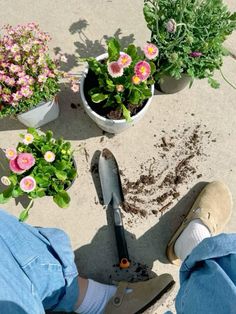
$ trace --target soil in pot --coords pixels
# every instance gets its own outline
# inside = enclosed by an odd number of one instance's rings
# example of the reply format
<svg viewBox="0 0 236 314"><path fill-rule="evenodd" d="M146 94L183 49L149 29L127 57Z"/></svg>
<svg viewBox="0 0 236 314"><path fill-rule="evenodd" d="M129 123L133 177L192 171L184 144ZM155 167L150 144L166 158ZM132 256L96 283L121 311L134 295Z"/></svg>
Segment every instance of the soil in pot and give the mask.
<svg viewBox="0 0 236 314"><path fill-rule="evenodd" d="M102 116L108 119L119 120L124 119L121 108L109 107L104 107L106 101L105 101L98 103L93 103L89 94L89 90L96 87L99 87L98 81L96 76L94 72L90 70L89 70L84 81L84 94L88 104L91 108L94 111L101 116ZM130 110L132 116L136 115L139 112L143 109L146 104L148 100L146 100L140 105L134 105L130 104L126 107Z"/></svg>

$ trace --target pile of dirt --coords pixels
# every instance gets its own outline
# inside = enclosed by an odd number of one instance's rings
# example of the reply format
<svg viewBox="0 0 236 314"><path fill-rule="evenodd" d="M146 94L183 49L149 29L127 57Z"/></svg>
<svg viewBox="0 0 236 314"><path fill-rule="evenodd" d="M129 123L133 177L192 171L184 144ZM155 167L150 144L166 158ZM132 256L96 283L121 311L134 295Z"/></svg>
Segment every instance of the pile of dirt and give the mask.
<svg viewBox="0 0 236 314"><path fill-rule="evenodd" d="M206 130L206 126L199 124L194 126L183 128L183 131L172 130L171 134L167 135L164 130L158 142L153 144L156 149L155 155L140 165L139 177L133 182L124 175L125 171L121 171L121 175L125 200L123 210L133 216L138 215L141 219L151 214L156 216L165 212L180 195L179 189L183 184L187 185L195 179L202 177L202 173L198 169L198 164L208 157L205 152L208 145L213 142L216 142L216 139L211 139L212 135L211 131ZM153 138L157 139L156 134Z"/></svg>

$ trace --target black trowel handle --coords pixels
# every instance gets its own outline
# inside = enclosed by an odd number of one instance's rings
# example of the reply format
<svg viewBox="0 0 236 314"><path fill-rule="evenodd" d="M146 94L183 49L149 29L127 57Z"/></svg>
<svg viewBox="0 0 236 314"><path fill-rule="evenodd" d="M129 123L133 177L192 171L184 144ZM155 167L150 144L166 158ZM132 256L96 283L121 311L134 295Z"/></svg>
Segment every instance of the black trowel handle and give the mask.
<svg viewBox="0 0 236 314"><path fill-rule="evenodd" d="M125 237L124 229L122 220L121 215L120 209L119 208L115 208L113 209L114 213L114 224L116 240L118 252L119 260L119 264L120 268L127 268L131 265L130 264L127 245Z"/></svg>

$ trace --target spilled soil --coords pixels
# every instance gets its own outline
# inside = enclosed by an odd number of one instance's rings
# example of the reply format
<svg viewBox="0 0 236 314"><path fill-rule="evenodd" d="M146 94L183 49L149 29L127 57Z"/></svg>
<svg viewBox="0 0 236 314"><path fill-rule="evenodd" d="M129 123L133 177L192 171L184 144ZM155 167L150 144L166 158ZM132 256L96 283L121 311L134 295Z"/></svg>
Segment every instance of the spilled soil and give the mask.
<svg viewBox="0 0 236 314"><path fill-rule="evenodd" d="M133 216L139 216L139 218L144 218L148 215L153 215L157 216L163 213L170 208L174 201L180 197L180 189L182 185L188 185L193 181L202 177L202 173L198 169L199 164L207 159L207 146L216 141L216 139L212 139L212 132L206 129L206 125L198 124L194 126L184 128L181 130L172 130L171 134L167 134L162 130L163 135L158 139L154 133L154 137L158 140L154 145L155 151L155 155L140 165L137 179L133 181L126 177L125 170L121 171L121 176L125 201L123 205L123 211ZM129 225L133 223L133 219L127 219ZM162 168L159 167L161 163Z"/></svg>

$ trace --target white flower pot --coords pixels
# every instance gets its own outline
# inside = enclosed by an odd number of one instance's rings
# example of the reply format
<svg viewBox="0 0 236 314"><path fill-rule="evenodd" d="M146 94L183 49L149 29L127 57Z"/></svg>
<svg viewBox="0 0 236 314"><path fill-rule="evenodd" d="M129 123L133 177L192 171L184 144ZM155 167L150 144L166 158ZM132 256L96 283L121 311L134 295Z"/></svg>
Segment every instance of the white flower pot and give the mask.
<svg viewBox="0 0 236 314"><path fill-rule="evenodd" d="M83 73L80 82L80 93L83 105L85 110L91 119L103 130L107 132L115 134L120 133L134 125L141 119L142 119L149 107L154 93L154 85L151 86L151 88L152 96L148 99L146 104L145 105L142 110L132 117L131 116L132 121L128 123L125 119L117 120L108 119L98 114L94 111L92 110L87 101L85 97L84 90L84 82L89 70L88 66ZM106 53L101 55L96 58L98 60L102 60L108 58L108 54Z"/></svg>
<svg viewBox="0 0 236 314"><path fill-rule="evenodd" d="M58 118L59 114L59 107L56 98L52 100L47 102L42 102L36 107L26 112L17 115L17 119L23 124L28 127L31 127L38 128Z"/></svg>

